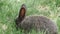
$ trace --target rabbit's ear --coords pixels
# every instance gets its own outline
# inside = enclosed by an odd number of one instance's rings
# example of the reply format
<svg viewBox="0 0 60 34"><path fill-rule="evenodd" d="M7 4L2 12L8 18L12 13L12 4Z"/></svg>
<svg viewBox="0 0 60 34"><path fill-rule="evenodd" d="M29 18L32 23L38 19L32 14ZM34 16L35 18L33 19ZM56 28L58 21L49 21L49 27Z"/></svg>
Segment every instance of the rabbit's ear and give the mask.
<svg viewBox="0 0 60 34"><path fill-rule="evenodd" d="M24 18L25 16L26 10L26 6L23 4L21 7L19 14L20 19L21 18Z"/></svg>

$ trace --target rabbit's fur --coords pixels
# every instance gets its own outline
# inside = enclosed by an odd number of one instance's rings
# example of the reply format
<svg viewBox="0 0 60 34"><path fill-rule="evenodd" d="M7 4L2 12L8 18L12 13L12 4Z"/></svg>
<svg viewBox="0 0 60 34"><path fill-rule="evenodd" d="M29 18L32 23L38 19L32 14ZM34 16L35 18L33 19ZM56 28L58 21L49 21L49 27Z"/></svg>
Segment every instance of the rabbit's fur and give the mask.
<svg viewBox="0 0 60 34"><path fill-rule="evenodd" d="M17 19L16 20L16 27L19 28L23 29L26 33L26 30L28 32L32 29L34 29L36 31L42 31L42 30L46 31L46 34L48 34L49 31L49 34L57 34L57 26L53 21L46 17L42 16L26 16L25 18L25 15L26 9L24 4L23 4L19 13L19 15ZM23 9L22 10L22 8L23 8ZM24 12L24 13L23 14L23 12ZM21 14L22 14L22 15L21 16Z"/></svg>

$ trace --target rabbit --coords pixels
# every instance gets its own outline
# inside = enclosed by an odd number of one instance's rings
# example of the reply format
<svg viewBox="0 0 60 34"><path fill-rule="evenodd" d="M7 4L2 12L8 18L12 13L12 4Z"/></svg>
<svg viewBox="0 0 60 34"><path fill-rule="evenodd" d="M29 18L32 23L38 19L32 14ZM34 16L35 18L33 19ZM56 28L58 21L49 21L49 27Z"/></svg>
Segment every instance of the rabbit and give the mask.
<svg viewBox="0 0 60 34"><path fill-rule="evenodd" d="M57 34L57 29L58 31L57 24L55 24L52 20L47 17L43 16L32 16L34 15L30 16L25 16L27 10L26 9L26 5L24 4L23 3L19 12L19 14L15 21L16 21L16 28L18 29L19 28L23 30L25 30L23 31L27 34L26 32L32 31L30 30L33 29L37 32L40 31L44 31L42 30L46 31L46 34Z"/></svg>

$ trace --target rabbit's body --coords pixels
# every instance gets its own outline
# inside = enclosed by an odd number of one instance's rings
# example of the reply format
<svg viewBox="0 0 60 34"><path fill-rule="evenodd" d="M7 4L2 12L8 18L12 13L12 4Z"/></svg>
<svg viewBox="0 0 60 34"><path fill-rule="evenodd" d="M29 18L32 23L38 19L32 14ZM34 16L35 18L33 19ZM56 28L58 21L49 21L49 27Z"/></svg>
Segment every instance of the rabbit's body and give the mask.
<svg viewBox="0 0 60 34"><path fill-rule="evenodd" d="M22 10L20 12L19 16L16 20L16 25L18 29L19 27L25 31L26 32L27 31L28 32L32 30L30 29L33 29L38 32L39 31L44 31L42 30L46 31L46 34L57 34L57 25L51 20L46 17L42 16L27 16L25 17L24 9L25 10L24 5L23 4L22 6Z"/></svg>
<svg viewBox="0 0 60 34"><path fill-rule="evenodd" d="M27 30L27 32L31 30L32 29L37 30L35 31L39 31L46 30L44 31L51 33L49 34L57 33L57 25L49 19L47 17L41 16L27 16L29 17L25 17L23 21L21 23L19 22L20 23L19 26L21 28L25 30Z"/></svg>

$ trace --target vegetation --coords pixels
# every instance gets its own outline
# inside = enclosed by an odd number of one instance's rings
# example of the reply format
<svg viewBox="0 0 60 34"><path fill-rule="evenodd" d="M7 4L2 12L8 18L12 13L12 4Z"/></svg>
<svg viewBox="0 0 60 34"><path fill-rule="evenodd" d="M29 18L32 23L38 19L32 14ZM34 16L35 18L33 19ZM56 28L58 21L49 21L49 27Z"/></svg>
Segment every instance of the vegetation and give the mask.
<svg viewBox="0 0 60 34"><path fill-rule="evenodd" d="M55 21L58 26L58 34L60 34L60 0L0 0L0 34L19 34L23 33L19 31L21 30L17 31L16 32L15 22L15 18L18 16L19 10L22 4L26 4L27 10L26 16L27 14L27 16L32 15L43 15L48 17L54 21L54 23ZM32 32L32 34L36 34L34 33Z"/></svg>

